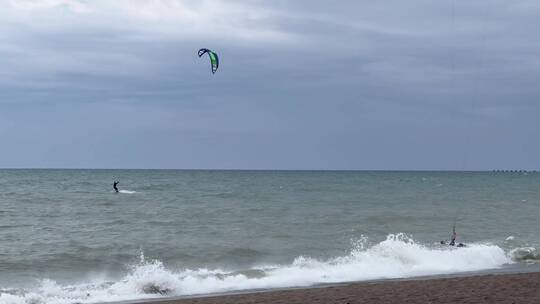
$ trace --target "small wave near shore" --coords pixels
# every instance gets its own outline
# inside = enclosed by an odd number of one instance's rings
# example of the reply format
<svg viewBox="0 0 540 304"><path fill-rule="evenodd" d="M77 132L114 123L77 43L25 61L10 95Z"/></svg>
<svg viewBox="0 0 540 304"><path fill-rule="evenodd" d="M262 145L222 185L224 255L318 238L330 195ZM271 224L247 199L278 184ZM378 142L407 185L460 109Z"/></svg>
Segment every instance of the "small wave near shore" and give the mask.
<svg viewBox="0 0 540 304"><path fill-rule="evenodd" d="M142 253L138 264L132 265L126 275L121 279L116 281L98 280L70 285L61 285L49 279L42 279L38 288L31 290L5 289L0 290L0 304L42 304L93 303L202 294L257 289L265 289L291 287L303 287L319 284L397 278L404 278L429 275L438 275L498 268L513 262L511 256L498 246L489 244L471 244L463 249L445 246L427 246L417 243L411 238L403 234L387 235L386 240L369 246L366 237L357 242L348 254L324 260L300 256L287 265L263 265L243 270L205 269L185 269L179 270L167 269L160 260L147 260Z"/></svg>

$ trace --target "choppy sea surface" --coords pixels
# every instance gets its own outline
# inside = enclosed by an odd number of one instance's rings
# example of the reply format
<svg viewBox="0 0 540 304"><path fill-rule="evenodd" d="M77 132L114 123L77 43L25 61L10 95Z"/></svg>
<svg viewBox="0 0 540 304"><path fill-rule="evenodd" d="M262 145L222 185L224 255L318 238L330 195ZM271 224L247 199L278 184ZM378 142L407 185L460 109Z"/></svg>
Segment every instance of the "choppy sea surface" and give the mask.
<svg viewBox="0 0 540 304"><path fill-rule="evenodd" d="M153 170L0 170L0 303L94 303L151 298L159 298L232 291L303 286L318 284L493 270L516 271L540 270L540 173L458 172L212 171ZM468 247L457 248L439 244L441 240L448 240L455 223L459 241ZM112 187L113 180L119 180L120 193L115 193Z"/></svg>

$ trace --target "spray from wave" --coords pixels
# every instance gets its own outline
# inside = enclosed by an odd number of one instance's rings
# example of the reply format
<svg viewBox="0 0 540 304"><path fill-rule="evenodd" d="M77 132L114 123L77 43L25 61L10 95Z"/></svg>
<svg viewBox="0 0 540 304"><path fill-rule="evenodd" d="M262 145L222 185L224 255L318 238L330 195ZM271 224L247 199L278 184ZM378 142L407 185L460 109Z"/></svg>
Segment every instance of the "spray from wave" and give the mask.
<svg viewBox="0 0 540 304"><path fill-rule="evenodd" d="M540 252L537 248L533 247L520 247L512 250L509 253L512 258L512 260L516 261L520 261L524 262L528 264L534 264L540 262Z"/></svg>
<svg viewBox="0 0 540 304"><path fill-rule="evenodd" d="M388 236L386 240L372 246L367 246L367 240L363 239L346 255L324 260L300 256L288 265L266 265L238 271L228 271L220 269L187 269L175 271L166 268L160 260L147 261L142 254L139 263L132 266L128 274L118 281L100 281L69 285L60 285L50 280L43 280L37 290L0 292L0 304L45 303L56 304L79 303L91 303L178 296L243 290L309 286L314 284L394 278L402 278L426 275L444 274L497 268L512 261L499 246L474 243L465 248L456 248L444 246L431 248L418 244L403 234Z"/></svg>

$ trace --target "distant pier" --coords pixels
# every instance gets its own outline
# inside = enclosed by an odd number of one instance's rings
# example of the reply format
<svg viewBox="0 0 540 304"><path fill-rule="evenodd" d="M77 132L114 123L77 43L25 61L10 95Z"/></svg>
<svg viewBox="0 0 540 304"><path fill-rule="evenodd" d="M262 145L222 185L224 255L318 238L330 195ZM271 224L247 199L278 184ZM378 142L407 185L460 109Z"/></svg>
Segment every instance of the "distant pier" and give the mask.
<svg viewBox="0 0 540 304"><path fill-rule="evenodd" d="M537 171L535 170L492 170L492 172L497 173L520 173L524 174L533 173L537 173Z"/></svg>

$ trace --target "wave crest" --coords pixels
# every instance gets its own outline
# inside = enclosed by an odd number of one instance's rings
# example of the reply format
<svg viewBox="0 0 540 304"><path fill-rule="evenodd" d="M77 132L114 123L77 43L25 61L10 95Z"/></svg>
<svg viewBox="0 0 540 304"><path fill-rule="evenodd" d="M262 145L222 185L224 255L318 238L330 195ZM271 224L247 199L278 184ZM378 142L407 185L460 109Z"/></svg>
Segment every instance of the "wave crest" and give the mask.
<svg viewBox="0 0 540 304"><path fill-rule="evenodd" d="M39 289L29 291L5 293L0 293L0 304L41 303L54 304L107 302L151 298L258 289L306 286L323 283L331 283L444 274L497 268L512 261L499 246L485 244L472 244L464 248L441 246L430 247L417 243L410 237L404 234L391 234L383 241L368 247L367 237L362 237L346 255L324 260L303 256L298 257L288 265L264 265L243 270L227 271L220 269L191 269L175 270L167 269L160 260L147 261L142 253L139 263L132 266L130 270L121 280L110 282L92 282L84 284L61 286L50 280L43 280Z"/></svg>
<svg viewBox="0 0 540 304"><path fill-rule="evenodd" d="M537 248L533 247L520 247L514 249L509 252L509 254L514 261L523 261L529 263L536 263L540 261L540 252Z"/></svg>

